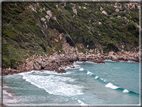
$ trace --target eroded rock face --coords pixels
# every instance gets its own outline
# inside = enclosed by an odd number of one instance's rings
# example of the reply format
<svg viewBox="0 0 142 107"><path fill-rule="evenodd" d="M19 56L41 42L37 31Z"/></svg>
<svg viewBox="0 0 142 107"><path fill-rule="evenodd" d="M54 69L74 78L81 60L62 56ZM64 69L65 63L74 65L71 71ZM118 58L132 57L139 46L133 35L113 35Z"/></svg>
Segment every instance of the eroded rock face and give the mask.
<svg viewBox="0 0 142 107"><path fill-rule="evenodd" d="M40 62L36 62L38 61L34 62L33 67L34 70L41 70L42 67L41 66Z"/></svg>
<svg viewBox="0 0 142 107"><path fill-rule="evenodd" d="M99 63L105 63L103 59L98 59L94 60L89 60L90 62Z"/></svg>
<svg viewBox="0 0 142 107"><path fill-rule="evenodd" d="M122 60L127 61L132 61L139 62L139 53L137 52L132 52L121 50L123 51L116 52L118 53L111 52L109 53L108 58L109 59L114 61L118 61Z"/></svg>
<svg viewBox="0 0 142 107"><path fill-rule="evenodd" d="M117 61L118 63L118 58L116 56L112 55L111 54L110 59L113 61Z"/></svg>
<svg viewBox="0 0 142 107"><path fill-rule="evenodd" d="M59 71L59 69L55 72L60 73L65 73L67 72L63 69L60 69Z"/></svg>
<svg viewBox="0 0 142 107"><path fill-rule="evenodd" d="M127 61L129 60L137 62L139 62L139 55L138 53L134 53L123 51L118 52L116 53L112 51L110 52L109 52L108 56L105 56L100 54L96 55L92 54L87 54L87 55L82 53L81 55L81 53L77 54L73 53L74 54L69 54L63 55L65 54L59 55L55 54L55 55L47 57L41 57L41 56L37 58L38 60L37 62L37 59L34 63L30 63L33 64L33 69L40 70L42 69L47 70L54 71L54 70L58 72L59 72L58 69L59 67L64 66L72 65L74 61L89 61L97 63L105 63L104 60L108 59L113 61L117 61L117 62L121 60Z"/></svg>
<svg viewBox="0 0 142 107"><path fill-rule="evenodd" d="M17 73L30 71L33 70L45 70L54 71L58 73L63 73L67 72L63 69L58 69L62 66L66 66L73 65L73 62L76 61L83 61L81 62L89 61L97 63L105 63L104 60L108 60L117 61L117 62L122 60L125 61L132 61L139 62L139 52L128 52L123 50L116 53L112 51L110 52L109 52L108 56L106 56L99 54L85 54L81 53L63 54L59 54L61 55L56 54L48 56L39 56L41 55L34 57L33 55L33 58L29 59L26 60L26 63L24 63L15 69L11 69L11 68L8 69L4 67L3 70L3 75L13 74Z"/></svg>

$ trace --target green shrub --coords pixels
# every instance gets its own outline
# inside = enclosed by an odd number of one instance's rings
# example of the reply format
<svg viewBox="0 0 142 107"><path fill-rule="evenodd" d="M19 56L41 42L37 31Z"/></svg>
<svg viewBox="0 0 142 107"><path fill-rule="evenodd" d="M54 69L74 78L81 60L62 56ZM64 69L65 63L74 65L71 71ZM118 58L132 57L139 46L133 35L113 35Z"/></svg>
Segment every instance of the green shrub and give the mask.
<svg viewBox="0 0 142 107"><path fill-rule="evenodd" d="M137 29L136 28L136 27L134 23L133 22L129 22L128 25L128 29L129 31Z"/></svg>
<svg viewBox="0 0 142 107"><path fill-rule="evenodd" d="M64 8L69 11L72 11L72 8L69 6L65 6Z"/></svg>

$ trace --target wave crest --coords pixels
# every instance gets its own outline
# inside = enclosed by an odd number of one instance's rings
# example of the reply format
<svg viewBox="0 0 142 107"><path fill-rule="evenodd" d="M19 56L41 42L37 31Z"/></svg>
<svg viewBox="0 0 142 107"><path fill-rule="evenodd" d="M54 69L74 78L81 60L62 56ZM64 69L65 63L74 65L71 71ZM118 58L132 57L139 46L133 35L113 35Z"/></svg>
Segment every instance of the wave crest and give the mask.
<svg viewBox="0 0 142 107"><path fill-rule="evenodd" d="M47 76L35 75L30 74L26 73L22 73L24 74L21 74L26 81L29 82L34 85L38 87L38 88L42 88L43 89L50 94L58 95L67 96L73 96L83 94L81 90L83 88L82 86L67 84L66 81L72 82L75 81L75 80L69 77L64 77L52 75Z"/></svg>
<svg viewBox="0 0 142 107"><path fill-rule="evenodd" d="M113 83L109 83L104 86L112 89L116 89L119 88L119 87L112 84Z"/></svg>

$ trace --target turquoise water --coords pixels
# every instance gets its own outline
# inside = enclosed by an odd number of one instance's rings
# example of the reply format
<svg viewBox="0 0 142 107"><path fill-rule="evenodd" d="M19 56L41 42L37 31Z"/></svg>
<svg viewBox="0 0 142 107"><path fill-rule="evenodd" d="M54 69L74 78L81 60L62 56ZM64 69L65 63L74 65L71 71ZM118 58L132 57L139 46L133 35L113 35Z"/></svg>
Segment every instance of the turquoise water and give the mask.
<svg viewBox="0 0 142 107"><path fill-rule="evenodd" d="M67 73L61 74L57 74L56 72L46 71L33 71L26 73L22 73L13 75L5 76L3 80L4 80L5 84L3 85L9 86L15 93L15 99L17 99L23 104L139 104L139 93L140 95L139 88L139 63L129 62L119 62L105 61L105 64L98 64L90 62L80 63L82 62L75 62L74 65L77 68L71 69L70 67L66 68Z"/></svg>

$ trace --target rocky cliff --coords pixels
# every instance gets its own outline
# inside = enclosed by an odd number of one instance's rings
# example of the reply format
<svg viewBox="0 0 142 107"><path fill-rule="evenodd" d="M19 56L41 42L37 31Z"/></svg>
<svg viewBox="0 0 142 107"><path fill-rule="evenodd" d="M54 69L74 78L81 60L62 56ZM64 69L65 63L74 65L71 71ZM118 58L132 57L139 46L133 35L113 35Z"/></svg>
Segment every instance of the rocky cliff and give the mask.
<svg viewBox="0 0 142 107"><path fill-rule="evenodd" d="M139 55L138 51L139 47L139 9L140 8L139 3L119 3L115 2L111 3L84 3L80 2L76 3L66 2L54 3L46 2L48 3L38 2L31 3L21 2L15 2L9 3L4 1L2 4L2 55L3 55L2 60L3 70L8 68L18 70L23 69L22 66L24 66L25 71L32 69L45 69L52 70L57 68L61 65L70 65L73 61L78 60L84 61L89 60L94 60L99 62L103 62L103 59L124 60L128 60L129 59L138 61ZM98 57L98 55L102 55L102 57ZM92 56L86 56L90 54ZM60 60L54 60L58 58ZM51 67L52 65L57 67ZM125 57L120 58L124 55ZM71 56L68 58L66 57Z"/></svg>

